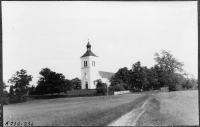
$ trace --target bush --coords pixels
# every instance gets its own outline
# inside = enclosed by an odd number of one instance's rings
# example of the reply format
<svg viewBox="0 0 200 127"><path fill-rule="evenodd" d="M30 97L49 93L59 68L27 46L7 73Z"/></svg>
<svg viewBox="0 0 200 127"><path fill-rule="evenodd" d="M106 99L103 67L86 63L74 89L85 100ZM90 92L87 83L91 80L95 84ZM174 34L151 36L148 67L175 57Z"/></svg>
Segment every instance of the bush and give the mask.
<svg viewBox="0 0 200 127"><path fill-rule="evenodd" d="M176 84L176 85L172 83L172 84L169 85L169 91L178 91L182 90L182 85L178 84Z"/></svg>
<svg viewBox="0 0 200 127"><path fill-rule="evenodd" d="M3 105L5 105L9 104L9 98L3 98Z"/></svg>
<svg viewBox="0 0 200 127"><path fill-rule="evenodd" d="M16 103L25 102L26 101L26 97L22 95L17 95L19 96L13 96L9 97L9 103Z"/></svg>
<svg viewBox="0 0 200 127"><path fill-rule="evenodd" d="M110 95L114 95L114 91L108 91L109 96Z"/></svg>
<svg viewBox="0 0 200 127"><path fill-rule="evenodd" d="M101 87L97 87L96 91L97 89L97 94L101 94L105 95L107 91L107 88L103 86Z"/></svg>
<svg viewBox="0 0 200 127"><path fill-rule="evenodd" d="M113 85L114 91L124 91L125 90L123 86L124 85L115 85L114 87Z"/></svg>
<svg viewBox="0 0 200 127"><path fill-rule="evenodd" d="M104 83L100 80L98 80L97 83L96 88L96 92L97 94L101 94L105 95L107 91L107 87L106 83Z"/></svg>
<svg viewBox="0 0 200 127"><path fill-rule="evenodd" d="M2 98L3 104L4 105L6 105L16 103L26 102L27 100L27 98L25 96L21 95L17 96L13 96L5 97Z"/></svg>

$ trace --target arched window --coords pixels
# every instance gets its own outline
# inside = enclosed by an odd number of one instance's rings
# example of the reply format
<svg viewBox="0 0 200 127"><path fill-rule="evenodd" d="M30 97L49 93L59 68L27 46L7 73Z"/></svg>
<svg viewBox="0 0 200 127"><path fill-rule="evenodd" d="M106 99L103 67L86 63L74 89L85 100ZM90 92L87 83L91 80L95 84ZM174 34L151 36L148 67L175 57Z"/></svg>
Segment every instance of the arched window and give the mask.
<svg viewBox="0 0 200 127"><path fill-rule="evenodd" d="M95 60L94 62L94 67L95 65Z"/></svg>
<svg viewBox="0 0 200 127"><path fill-rule="evenodd" d="M87 60L86 62L86 68L87 66Z"/></svg>

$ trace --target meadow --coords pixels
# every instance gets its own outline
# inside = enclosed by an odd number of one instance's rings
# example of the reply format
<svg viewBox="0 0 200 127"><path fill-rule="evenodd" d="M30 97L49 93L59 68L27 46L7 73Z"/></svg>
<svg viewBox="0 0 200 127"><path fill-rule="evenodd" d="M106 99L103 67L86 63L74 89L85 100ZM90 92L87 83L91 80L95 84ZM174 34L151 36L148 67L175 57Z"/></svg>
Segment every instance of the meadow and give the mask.
<svg viewBox="0 0 200 127"><path fill-rule="evenodd" d="M76 126L80 125L85 126L104 126L110 123L114 120L126 113L130 111L134 108L140 106L149 96L145 94L139 94L133 93L135 94L128 94L113 96L109 96L109 98L105 100L105 96L87 97L83 97L63 98L43 100L38 100L30 101L22 103L6 105L3 107L4 121L4 126L7 121L18 122L33 122L34 126Z"/></svg>
<svg viewBox="0 0 200 127"><path fill-rule="evenodd" d="M199 115L198 96L198 90L189 90L187 91L165 92L161 92L155 95L147 106L146 112L141 116L137 123L138 126L160 126L187 125L199 125Z"/></svg>

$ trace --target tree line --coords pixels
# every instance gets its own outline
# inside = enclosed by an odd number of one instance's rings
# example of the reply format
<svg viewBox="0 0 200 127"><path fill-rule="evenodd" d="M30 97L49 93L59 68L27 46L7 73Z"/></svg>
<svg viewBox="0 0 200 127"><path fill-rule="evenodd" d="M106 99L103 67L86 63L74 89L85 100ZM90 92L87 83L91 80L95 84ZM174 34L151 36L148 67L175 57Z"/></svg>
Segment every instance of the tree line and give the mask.
<svg viewBox="0 0 200 127"><path fill-rule="evenodd" d="M78 78L77 77L71 80L65 78L65 76L61 73L59 73L52 71L48 68L41 68L43 69L39 72L40 76L38 81L37 82L37 86L35 87L34 85L30 86L30 82L32 81L32 75L28 75L26 70L22 69L14 74L12 76L8 81L8 83L13 84L10 86L9 93L6 91L5 91L8 86L5 82L3 82L4 96L5 97L16 95L19 96L28 95L26 94L33 95L37 95L50 94L52 95L56 93L59 95L61 92L65 92L65 94L68 90L77 89L81 89L81 80Z"/></svg>
<svg viewBox="0 0 200 127"><path fill-rule="evenodd" d="M170 91L174 91L188 89L197 89L198 87L198 80L197 80L193 78L188 78L189 74L184 71L182 67L184 66L183 62L178 61L170 52L163 50L162 50L160 54L155 52L154 59L156 63L153 67L149 68L145 67L147 66L142 66L140 61L139 61L132 65L131 69L126 68L128 67L121 68L116 72L114 76L111 77L109 91L121 91L129 89L130 90L131 89L135 91L160 90L163 87L167 87ZM96 80L97 84L97 91L100 93L106 93L106 89L107 85L100 80Z"/></svg>

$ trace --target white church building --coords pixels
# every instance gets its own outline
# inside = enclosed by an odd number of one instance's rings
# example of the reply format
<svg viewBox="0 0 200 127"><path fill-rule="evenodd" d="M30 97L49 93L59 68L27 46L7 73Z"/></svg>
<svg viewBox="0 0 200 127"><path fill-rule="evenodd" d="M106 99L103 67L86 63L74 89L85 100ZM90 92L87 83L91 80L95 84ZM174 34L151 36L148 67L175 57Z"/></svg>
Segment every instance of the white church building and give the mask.
<svg viewBox="0 0 200 127"><path fill-rule="evenodd" d="M110 84L109 79L115 74L110 72L100 71L98 70L99 60L98 62L99 57L94 54L91 50L91 46L89 42L88 42L87 46L86 44L87 49L86 53L80 57L81 61L81 88L84 89L96 89L96 83L94 83L95 80L99 79L103 80L101 81L108 84L108 85Z"/></svg>

